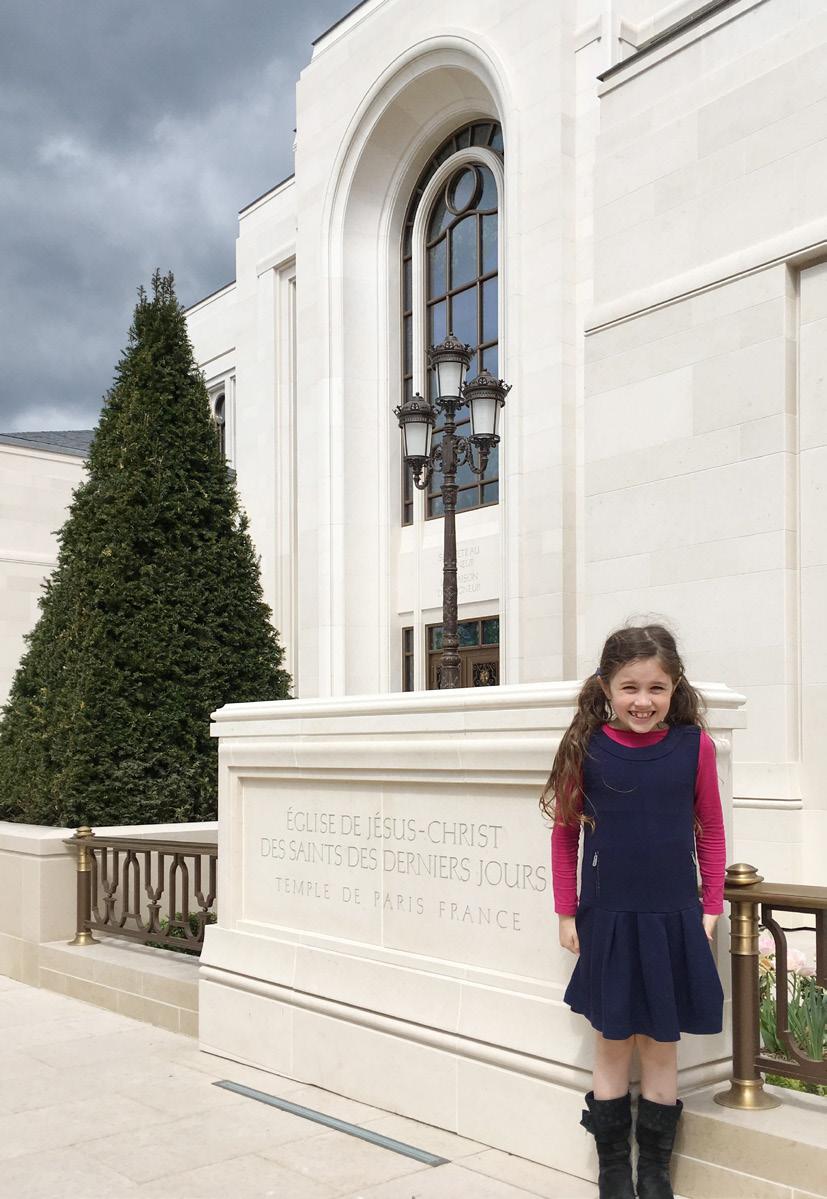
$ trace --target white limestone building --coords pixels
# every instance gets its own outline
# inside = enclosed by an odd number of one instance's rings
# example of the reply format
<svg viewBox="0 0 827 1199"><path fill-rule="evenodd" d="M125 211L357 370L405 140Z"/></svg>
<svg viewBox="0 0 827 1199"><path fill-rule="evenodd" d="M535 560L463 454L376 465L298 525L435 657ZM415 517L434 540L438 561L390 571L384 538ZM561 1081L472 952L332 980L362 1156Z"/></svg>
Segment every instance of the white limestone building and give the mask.
<svg viewBox="0 0 827 1199"><path fill-rule="evenodd" d="M296 173L240 212L236 281L189 309L189 326L261 556L263 580L300 697L377 694L433 685L435 630L441 621L441 525L438 496L404 488L395 407L409 390L427 391L425 348L450 326L478 349L477 359L511 382L498 459L480 488L465 478L457 520L464 679L520 683L579 678L591 670L606 631L630 616L663 615L677 628L693 679L722 681L748 696L748 725L735 744L736 854L783 878L823 882L827 831L827 740L820 734L827 689L827 508L825 504L827 316L827 0L685 0L664 8L656 0L456 1L449 12L433 1L367 0L318 39L297 87ZM4 484L2 689L5 694L56 550L53 537L81 473L85 447L57 434L0 437Z"/></svg>
<svg viewBox="0 0 827 1199"><path fill-rule="evenodd" d="M24 635L33 628L39 615L38 602L43 582L56 566L58 548L55 533L65 521L73 490L82 482L84 464L92 437L91 431L49 431L40 432L0 434L0 704L5 702L24 647Z"/></svg>
<svg viewBox="0 0 827 1199"><path fill-rule="evenodd" d="M579 0L569 3L456 0L449 10L434 1L366 0L318 40L298 83L295 173L240 212L236 281L189 309L189 329L210 387L223 401L228 448L262 559L263 580L301 697L381 693L431 685L430 629L441 621L441 524L437 497L404 492L395 407L407 390L427 391L425 348L451 325L511 385L494 483L467 488L458 517L460 621L465 622L467 682L476 662L494 663L503 684L584 676L610 627L639 614L665 615L678 631L692 677L725 681L748 697L748 728L736 742L737 856L772 864L774 877L823 881L827 825L827 740L820 733L827 688L827 523L825 519L827 308L827 6L826 0L688 0L665 8L655 0Z"/></svg>

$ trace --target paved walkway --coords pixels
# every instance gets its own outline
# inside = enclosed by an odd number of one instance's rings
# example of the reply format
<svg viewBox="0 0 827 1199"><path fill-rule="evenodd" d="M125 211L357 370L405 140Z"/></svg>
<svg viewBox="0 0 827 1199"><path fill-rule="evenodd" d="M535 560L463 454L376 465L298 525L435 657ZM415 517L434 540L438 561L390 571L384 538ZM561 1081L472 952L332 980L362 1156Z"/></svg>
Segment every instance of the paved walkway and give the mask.
<svg viewBox="0 0 827 1199"><path fill-rule="evenodd" d="M265 1199L527 1199L595 1199L596 1186L445 1132L315 1088L200 1053L194 1041L48 991L30 988L0 975L0 1198L8 1199L105 1199L120 1195L136 1199ZM384 1134L450 1160L448 1164L433 1167L211 1085L225 1078Z"/></svg>

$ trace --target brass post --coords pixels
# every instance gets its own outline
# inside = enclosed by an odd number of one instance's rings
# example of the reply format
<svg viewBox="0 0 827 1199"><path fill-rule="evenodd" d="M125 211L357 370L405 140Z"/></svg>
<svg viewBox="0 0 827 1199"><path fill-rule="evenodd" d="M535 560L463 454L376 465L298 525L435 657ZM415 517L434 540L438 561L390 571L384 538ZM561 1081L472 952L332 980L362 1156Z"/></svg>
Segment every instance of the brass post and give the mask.
<svg viewBox="0 0 827 1199"><path fill-rule="evenodd" d="M779 1101L764 1091L763 1077L754 1065L759 1049L759 1001L758 970L759 904L746 893L743 899L731 899L731 958L733 1049L733 1075L729 1089L714 1096L715 1103L725 1106L745 1110L771 1109L781 1105ZM727 868L726 885L746 888L764 880L755 867L740 862Z"/></svg>
<svg viewBox="0 0 827 1199"><path fill-rule="evenodd" d="M91 868L88 842L95 834L89 826L80 826L72 839L77 842L77 929L75 937L68 944L82 947L96 942L88 926L91 916Z"/></svg>

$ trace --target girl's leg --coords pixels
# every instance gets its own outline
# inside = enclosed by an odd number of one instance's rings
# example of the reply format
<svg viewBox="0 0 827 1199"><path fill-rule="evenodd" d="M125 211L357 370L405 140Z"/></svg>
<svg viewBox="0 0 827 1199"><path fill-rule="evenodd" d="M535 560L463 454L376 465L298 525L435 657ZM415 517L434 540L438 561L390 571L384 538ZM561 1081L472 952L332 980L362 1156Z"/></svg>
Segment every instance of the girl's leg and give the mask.
<svg viewBox="0 0 827 1199"><path fill-rule="evenodd" d="M630 1068L635 1042L635 1036L622 1040L605 1039L599 1031L596 1036L593 1078L593 1092L596 1100L607 1100L625 1096L629 1089Z"/></svg>
<svg viewBox="0 0 827 1199"><path fill-rule="evenodd" d="M638 1107L636 1133L639 1149L637 1173L637 1199L675 1199L670 1177L670 1162L683 1104L677 1099L677 1042L657 1042L643 1035L636 1036L641 1062L641 1095Z"/></svg>
<svg viewBox="0 0 827 1199"><path fill-rule="evenodd" d="M639 1033L635 1038L639 1052L641 1067L641 1095L653 1102L666 1105L675 1105L677 1098L677 1042L659 1042Z"/></svg>
<svg viewBox="0 0 827 1199"><path fill-rule="evenodd" d="M632 1177L629 1140L632 1124L631 1099L629 1092L629 1076L634 1037L621 1041L604 1039L598 1032L596 1039L593 1084L593 1090L585 1097L587 1108L583 1113L582 1123L595 1137L599 1163L598 1187L600 1199L636 1199Z"/></svg>

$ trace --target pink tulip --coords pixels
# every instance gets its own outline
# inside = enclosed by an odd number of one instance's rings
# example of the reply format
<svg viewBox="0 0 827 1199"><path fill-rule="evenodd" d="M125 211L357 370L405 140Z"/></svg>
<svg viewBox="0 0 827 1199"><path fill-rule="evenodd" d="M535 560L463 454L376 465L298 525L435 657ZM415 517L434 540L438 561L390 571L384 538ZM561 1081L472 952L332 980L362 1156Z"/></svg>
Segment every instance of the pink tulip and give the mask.
<svg viewBox="0 0 827 1199"><path fill-rule="evenodd" d="M788 948L787 959L787 967L790 972L797 973L806 973L806 969L809 965L805 956L802 952L794 948Z"/></svg>
<svg viewBox="0 0 827 1199"><path fill-rule="evenodd" d="M771 934L764 930L760 935L758 945L760 954L767 956L775 954L775 943Z"/></svg>

